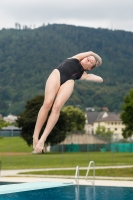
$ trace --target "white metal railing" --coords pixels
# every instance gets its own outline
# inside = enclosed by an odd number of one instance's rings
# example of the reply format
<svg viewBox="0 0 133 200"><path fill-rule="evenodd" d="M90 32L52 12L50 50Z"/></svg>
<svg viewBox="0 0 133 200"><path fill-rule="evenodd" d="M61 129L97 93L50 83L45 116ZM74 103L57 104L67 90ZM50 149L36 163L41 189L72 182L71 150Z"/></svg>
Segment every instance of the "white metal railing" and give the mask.
<svg viewBox="0 0 133 200"><path fill-rule="evenodd" d="M94 161L90 161L90 162L87 169L86 178L85 176L86 181L91 182L92 182L92 185L95 185L95 162ZM89 172L91 165L92 163L93 165L93 180L87 180Z"/></svg>
<svg viewBox="0 0 133 200"><path fill-rule="evenodd" d="M76 167L75 180L77 185L79 185L79 166Z"/></svg>
<svg viewBox="0 0 133 200"><path fill-rule="evenodd" d="M94 161L90 161L87 169L86 176L85 177L86 181L91 182L92 182L92 185L95 185L95 162ZM75 178L76 184L79 185L79 166L76 167ZM93 165L93 180L88 180L88 176L92 163Z"/></svg>

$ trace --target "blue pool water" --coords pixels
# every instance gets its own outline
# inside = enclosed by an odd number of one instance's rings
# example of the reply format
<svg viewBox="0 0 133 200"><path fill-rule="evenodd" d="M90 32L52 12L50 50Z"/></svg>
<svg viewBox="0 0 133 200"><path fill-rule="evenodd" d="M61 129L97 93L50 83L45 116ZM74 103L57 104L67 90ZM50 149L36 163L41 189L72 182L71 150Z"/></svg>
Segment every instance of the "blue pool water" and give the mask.
<svg viewBox="0 0 133 200"><path fill-rule="evenodd" d="M7 194L1 194L0 196L0 200L133 200L133 188L123 187L117 187L89 186L78 186L72 185L74 186L59 187L43 189L35 190L30 191L13 193Z"/></svg>

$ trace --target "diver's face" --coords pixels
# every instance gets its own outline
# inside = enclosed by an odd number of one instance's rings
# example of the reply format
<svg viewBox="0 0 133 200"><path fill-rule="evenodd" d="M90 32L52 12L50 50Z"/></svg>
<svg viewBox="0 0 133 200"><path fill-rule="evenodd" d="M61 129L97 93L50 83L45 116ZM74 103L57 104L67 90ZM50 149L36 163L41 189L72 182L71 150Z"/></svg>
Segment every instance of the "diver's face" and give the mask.
<svg viewBox="0 0 133 200"><path fill-rule="evenodd" d="M81 62L81 63L85 70L92 70L94 66L95 64L96 66L96 61L94 57L92 56L87 56L89 57L85 57Z"/></svg>

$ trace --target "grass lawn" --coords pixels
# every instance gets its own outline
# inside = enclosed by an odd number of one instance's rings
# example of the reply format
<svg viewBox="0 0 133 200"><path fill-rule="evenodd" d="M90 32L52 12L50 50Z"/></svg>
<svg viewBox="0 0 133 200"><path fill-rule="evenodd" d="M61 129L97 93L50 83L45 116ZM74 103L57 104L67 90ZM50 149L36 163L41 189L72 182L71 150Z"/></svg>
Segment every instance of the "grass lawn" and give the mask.
<svg viewBox="0 0 133 200"><path fill-rule="evenodd" d="M4 138L0 138L0 153L3 152L8 152L6 153L13 152L31 152L32 150L32 146L29 147L26 142L25 140L24 140L20 137L2 137Z"/></svg>
<svg viewBox="0 0 133 200"><path fill-rule="evenodd" d="M132 168L128 168L116 169L111 168L107 169L96 169L95 172L96 176L100 176L117 177L133 177L133 166ZM41 175L61 175L74 176L75 174L75 170L51 170L53 171L49 170L51 171L37 171L24 173L20 173L20 174L24 174ZM80 170L80 174L78 175L82 176L85 176L86 174L86 170ZM89 176L93 176L93 170L90 170L89 172Z"/></svg>
<svg viewBox="0 0 133 200"><path fill-rule="evenodd" d="M4 155L0 155L0 159L2 162L2 169L19 169L38 168L44 168L71 167L76 167L77 165L81 167L87 167L90 161L92 160L95 162L96 166L108 166L115 165L113 166L120 165L128 165L133 164L132 162L133 158L133 154L131 153L115 153L112 159L112 153L108 152L104 153L100 152L91 152L89 153L84 152L80 153L63 153L65 154L57 153L49 153L42 155L33 155L29 154L23 155L16 155L10 154Z"/></svg>
<svg viewBox="0 0 133 200"><path fill-rule="evenodd" d="M27 144L22 138L18 137L7 137L9 138L4 138L0 139L0 161L2 161L2 169L20 169L39 168L43 168L72 167L76 167L77 165L80 167L87 167L90 161L92 160L95 162L96 166L108 166L115 165L113 166L122 165L132 165L133 163L133 153L129 153L127 152L123 153L107 152L88 152L66 153L49 153L38 155L32 155L31 153L32 149L32 145L30 148Z"/></svg>

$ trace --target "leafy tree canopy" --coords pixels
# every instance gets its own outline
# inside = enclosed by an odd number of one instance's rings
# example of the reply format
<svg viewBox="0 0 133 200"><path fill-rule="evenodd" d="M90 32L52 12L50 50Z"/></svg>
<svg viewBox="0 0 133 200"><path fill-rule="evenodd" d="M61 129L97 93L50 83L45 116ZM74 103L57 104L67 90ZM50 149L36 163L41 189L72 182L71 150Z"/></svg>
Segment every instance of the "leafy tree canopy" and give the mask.
<svg viewBox="0 0 133 200"><path fill-rule="evenodd" d="M109 130L105 130L107 129L103 126L98 126L96 130L96 135L101 138L106 140L110 140L113 134L113 132Z"/></svg>
<svg viewBox="0 0 133 200"><path fill-rule="evenodd" d="M68 131L77 130L82 130L84 126L85 120L83 112L76 108L74 108L70 106L71 107L64 108L63 111L60 112L60 116L58 121L46 140L46 144L50 143L51 145L59 143L64 140ZM25 109L23 113L21 113L17 120L18 126L22 128L21 135L26 141L28 145L31 145L32 143L32 138L35 125L38 113L43 103L44 97L41 95L40 95L33 98L26 103ZM47 120L44 124L40 133L40 138L46 125ZM70 114L71 112L71 116Z"/></svg>
<svg viewBox="0 0 133 200"><path fill-rule="evenodd" d="M71 131L83 130L85 125L85 120L86 120L84 112L80 109L78 108L74 108L74 106L67 106L63 109L63 113L64 111L67 115L67 123L69 124L68 129L69 133Z"/></svg>
<svg viewBox="0 0 133 200"><path fill-rule="evenodd" d="M11 123L7 122L6 122L2 119L0 119L0 129L4 128L2 127L6 127Z"/></svg>
<svg viewBox="0 0 133 200"><path fill-rule="evenodd" d="M31 145L32 143L32 138L38 113L43 103L44 98L42 95L38 95L40 96L37 96L28 101L25 107L25 109L23 113L21 113L17 121L19 127L22 127L21 136L27 141L28 145ZM66 121L67 115L61 111L61 114L59 119L56 125L48 137L46 141L46 144L49 143L52 145L60 142L65 139L66 133L67 125ZM45 122L40 133L40 137L41 137L44 127L45 129L46 122Z"/></svg>
<svg viewBox="0 0 133 200"><path fill-rule="evenodd" d="M122 133L125 139L126 138L131 137L133 134L133 89L131 90L130 90L129 94L125 96L124 100L124 104L122 108L121 118L126 127L125 128L123 131L123 133Z"/></svg>

